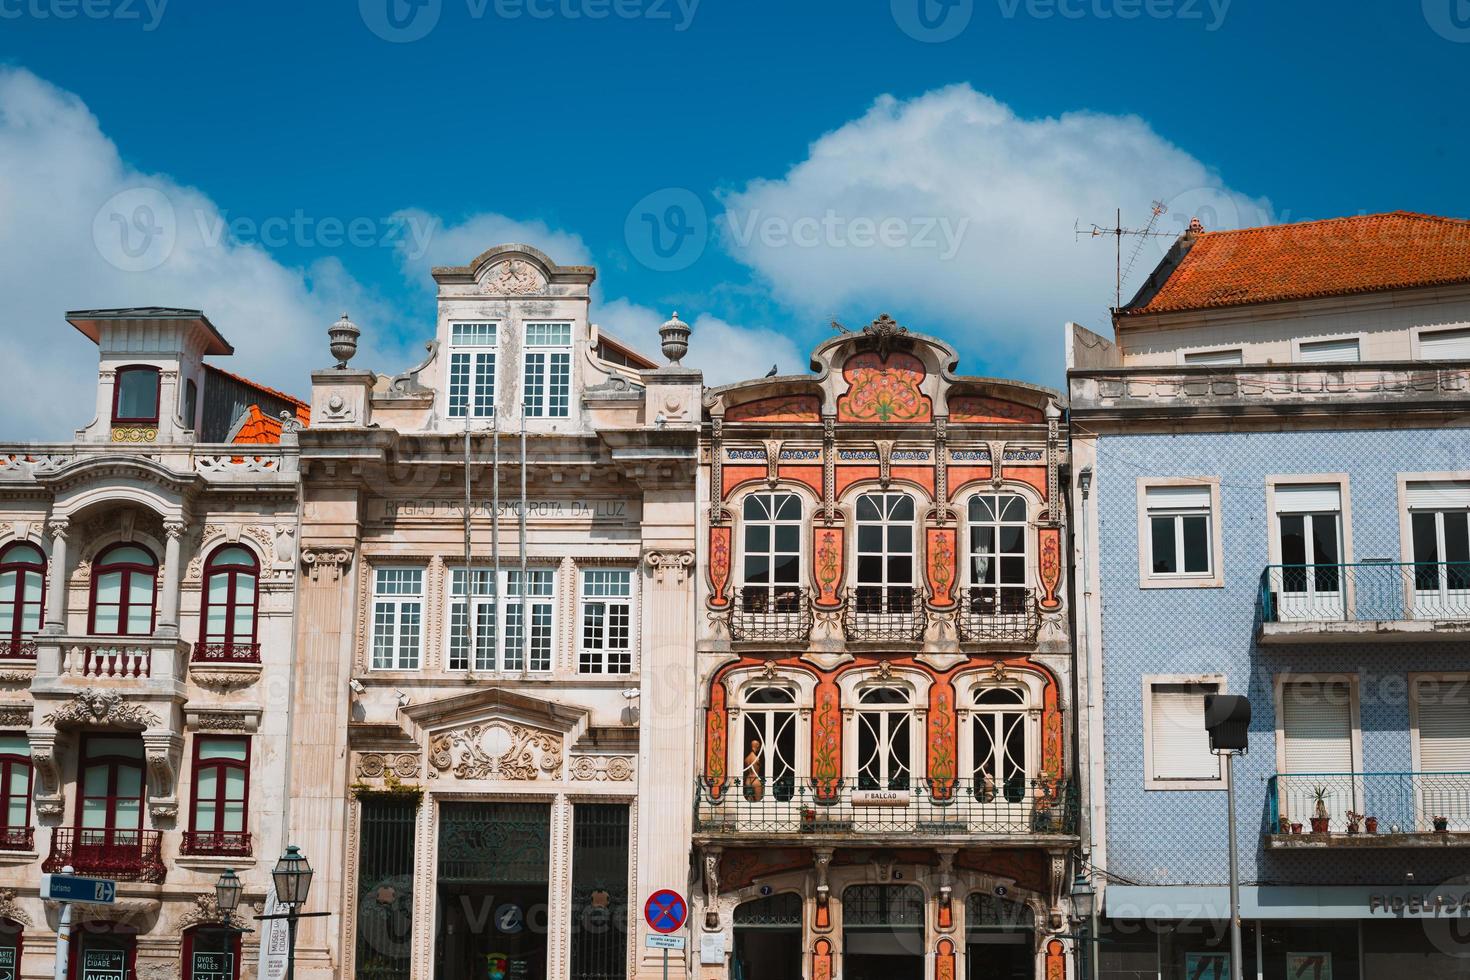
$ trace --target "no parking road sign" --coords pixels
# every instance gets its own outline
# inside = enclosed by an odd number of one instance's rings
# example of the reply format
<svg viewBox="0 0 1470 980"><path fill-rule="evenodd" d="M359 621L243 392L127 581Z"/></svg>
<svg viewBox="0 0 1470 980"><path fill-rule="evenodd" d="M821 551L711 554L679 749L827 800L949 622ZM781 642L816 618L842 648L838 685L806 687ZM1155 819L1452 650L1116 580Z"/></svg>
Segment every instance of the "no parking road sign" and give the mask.
<svg viewBox="0 0 1470 980"><path fill-rule="evenodd" d="M679 893L669 889L663 889L653 893L646 902L644 912L647 923L656 932L662 934L670 934L682 928L687 920L688 908L686 901Z"/></svg>

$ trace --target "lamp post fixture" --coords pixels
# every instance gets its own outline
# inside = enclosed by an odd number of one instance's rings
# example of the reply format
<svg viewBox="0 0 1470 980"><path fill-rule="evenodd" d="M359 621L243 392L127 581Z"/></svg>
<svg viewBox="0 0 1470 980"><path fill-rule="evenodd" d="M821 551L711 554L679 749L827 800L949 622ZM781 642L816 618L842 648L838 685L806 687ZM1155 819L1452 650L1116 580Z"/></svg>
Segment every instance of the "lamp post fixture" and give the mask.
<svg viewBox="0 0 1470 980"><path fill-rule="evenodd" d="M301 915L300 908L306 901L314 871L296 845L289 845L272 870L272 875L277 901L287 906L288 943L286 980L294 980L294 958L298 920Z"/></svg>
<svg viewBox="0 0 1470 980"><path fill-rule="evenodd" d="M228 923L238 907L241 898L243 886L241 880L233 869L226 869L217 882L215 886L217 905L223 919Z"/></svg>
<svg viewBox="0 0 1470 980"><path fill-rule="evenodd" d="M1224 757L1227 797L1227 824L1229 871L1229 909L1231 950L1229 967L1231 980L1242 980L1242 944L1239 905L1239 884L1233 763L1235 756L1248 751L1248 733L1251 720L1251 706L1247 697L1238 695L1210 694L1204 698L1204 721L1213 754Z"/></svg>
<svg viewBox="0 0 1470 980"><path fill-rule="evenodd" d="M1071 892L1072 919L1078 956L1078 977L1082 980L1092 980L1092 947L1095 940L1092 933L1092 923L1095 904L1095 890L1090 879L1080 867L1072 883Z"/></svg>

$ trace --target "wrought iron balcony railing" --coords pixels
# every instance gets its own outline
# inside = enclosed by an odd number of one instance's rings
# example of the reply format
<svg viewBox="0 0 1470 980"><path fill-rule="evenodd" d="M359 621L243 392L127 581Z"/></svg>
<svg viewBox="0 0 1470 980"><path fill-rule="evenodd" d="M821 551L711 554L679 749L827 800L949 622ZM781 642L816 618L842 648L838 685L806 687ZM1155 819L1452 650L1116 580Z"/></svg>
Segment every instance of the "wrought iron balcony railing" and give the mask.
<svg viewBox="0 0 1470 980"><path fill-rule="evenodd" d="M0 641L0 660L19 660L30 661L35 659L37 648L36 642L33 638L21 637L11 637Z"/></svg>
<svg viewBox="0 0 1470 980"><path fill-rule="evenodd" d="M1470 621L1470 562L1362 562L1347 564L1274 565L1264 568L1259 589L1258 612L1262 623L1337 623L1399 621Z"/></svg>
<svg viewBox="0 0 1470 980"><path fill-rule="evenodd" d="M999 787L988 780L958 779L910 779L901 784L904 788L867 788L858 780L777 779L768 786L754 779L697 780L694 824L697 834L766 835L996 835L1000 836L1071 835L1077 832L1079 807L1075 784L1059 779L1018 780Z"/></svg>
<svg viewBox="0 0 1470 980"><path fill-rule="evenodd" d="M916 588L911 586L859 586L849 589L844 617L844 631L848 640L861 641L916 642L922 639L925 627L925 617L922 600Z"/></svg>
<svg viewBox="0 0 1470 980"><path fill-rule="evenodd" d="M1470 771L1460 772L1317 773L1278 774L1268 779L1266 833L1274 835L1302 834L1379 834L1470 833Z"/></svg>
<svg viewBox="0 0 1470 980"><path fill-rule="evenodd" d="M62 827L53 831L51 850L41 868L46 873L58 873L69 864L77 874L102 876L119 880L158 883L164 880L166 870L161 858L161 833L153 830L129 830L113 828L90 828Z"/></svg>
<svg viewBox="0 0 1470 980"><path fill-rule="evenodd" d="M976 586L965 589L957 621L960 638L968 642L1034 642L1040 630L1040 616L1034 593L1029 589L1018 587Z"/></svg>
<svg viewBox="0 0 1470 980"><path fill-rule="evenodd" d="M23 827L0 827L0 851L31 851L34 846L34 829L28 826Z"/></svg>
<svg viewBox="0 0 1470 980"><path fill-rule="evenodd" d="M733 641L794 642L804 641L809 638L813 624L813 617L808 590L794 585L756 586L746 585L739 590L729 621L730 636Z"/></svg>
<svg viewBox="0 0 1470 980"><path fill-rule="evenodd" d="M249 857L252 853L252 839L250 833L222 831L213 832L195 831L186 831L183 835L181 850L183 854L202 856L209 855Z"/></svg>
<svg viewBox="0 0 1470 980"><path fill-rule="evenodd" d="M235 663L260 664L260 644L253 642L204 642L195 647L192 658L195 663Z"/></svg>

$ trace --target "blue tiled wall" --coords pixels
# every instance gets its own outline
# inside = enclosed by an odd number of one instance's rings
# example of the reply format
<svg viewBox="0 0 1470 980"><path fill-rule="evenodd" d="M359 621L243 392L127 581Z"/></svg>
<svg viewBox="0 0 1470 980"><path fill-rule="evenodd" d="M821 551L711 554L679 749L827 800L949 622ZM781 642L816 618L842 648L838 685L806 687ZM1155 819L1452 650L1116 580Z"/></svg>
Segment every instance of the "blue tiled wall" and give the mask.
<svg viewBox="0 0 1470 980"><path fill-rule="evenodd" d="M1411 671L1470 669L1470 645L1459 643L1377 643L1257 647L1253 639L1260 574L1269 561L1265 480L1270 475L1348 473L1353 559L1400 559L1397 474L1470 469L1470 433L1461 428L1392 431L1258 432L1103 437L1099 441L1093 495L1099 523L1103 635L1108 871L1145 884L1218 884L1227 880L1224 793L1144 790L1142 676L1153 674L1224 673L1232 693L1249 693L1253 709L1251 752L1237 763L1241 875L1245 883L1398 883L1411 871L1419 882L1435 882L1470 872L1470 855L1457 850L1265 852L1262 847L1267 779L1276 768L1274 675L1288 670L1358 673L1365 771L1406 771L1412 767L1405 675ZM1221 479L1224 588L1141 591L1138 576L1137 477L1214 476Z"/></svg>

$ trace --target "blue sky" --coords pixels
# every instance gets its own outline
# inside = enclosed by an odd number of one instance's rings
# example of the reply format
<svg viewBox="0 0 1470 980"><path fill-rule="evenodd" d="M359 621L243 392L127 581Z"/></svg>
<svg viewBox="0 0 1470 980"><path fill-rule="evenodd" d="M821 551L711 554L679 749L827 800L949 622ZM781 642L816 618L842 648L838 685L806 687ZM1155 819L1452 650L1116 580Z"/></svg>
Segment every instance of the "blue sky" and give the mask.
<svg viewBox="0 0 1470 980"><path fill-rule="evenodd" d="M1405 209L1467 217L1462 164L1470 144L1464 81L1470 62L1470 3L1460 0L1354 3L1179 0L352 0L307 3L99 0L0 0L0 203L7 208L0 355L35 359L35 391L11 387L0 406L21 432L52 437L86 422L26 407L37 391L90 387L90 354L79 336L40 353L33 344L71 307L133 303L204 306L239 347L238 366L296 392L326 359L323 329L345 305L372 336L369 367L400 371L432 330L428 264L466 261L500 234L530 237L560 260L599 266L597 321L644 343L671 308L691 318L710 374L796 370L832 316L858 325L882 312L960 347L964 370L1060 384L1060 325L1069 318L1103 329L1112 288L1110 247L1073 236L1073 220L1103 221L1120 205L1127 225L1146 222L1151 199L1170 205L1162 226L1175 231L1197 212L1213 227ZM148 269L108 254L106 211L135 215L139 189L161 193L180 228L168 254ZM1153 241L1140 254L1134 287L1161 254ZM357 220L356 242L334 230Z"/></svg>

